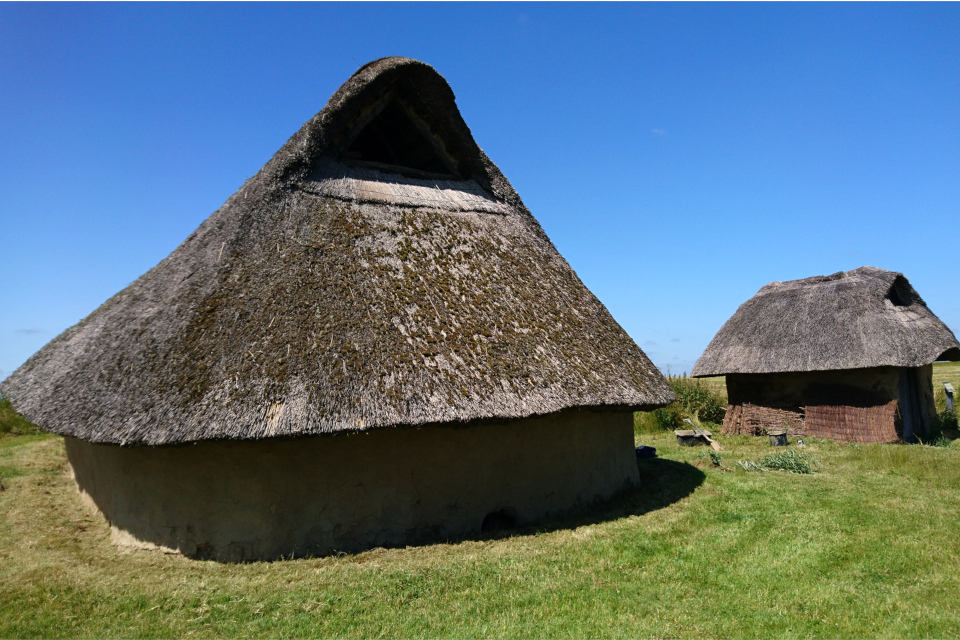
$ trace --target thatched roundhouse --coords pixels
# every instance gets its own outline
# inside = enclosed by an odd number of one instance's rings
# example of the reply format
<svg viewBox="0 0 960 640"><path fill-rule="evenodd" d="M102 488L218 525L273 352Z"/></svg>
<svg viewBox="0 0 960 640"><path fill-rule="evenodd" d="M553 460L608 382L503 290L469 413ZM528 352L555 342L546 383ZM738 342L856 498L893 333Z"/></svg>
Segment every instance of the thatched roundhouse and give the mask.
<svg viewBox="0 0 960 640"><path fill-rule="evenodd" d="M368 548L480 531L486 522L529 521L607 496L636 481L631 411L662 406L674 398L663 377L564 261L501 172L477 146L444 79L430 66L405 58L386 58L360 68L270 161L166 259L38 352L2 384L0 389L29 420L66 438L67 454L80 490L109 520L118 543L168 548L192 556L239 560Z"/></svg>
<svg viewBox="0 0 960 640"><path fill-rule="evenodd" d="M952 332L936 317L902 274L868 266L851 271L766 285L725 323L692 369L693 377L726 376L729 404L722 432L760 435L767 430L787 427L790 434L860 442L914 441L926 437L936 415L933 402L932 363L937 360L960 360L960 346Z"/></svg>

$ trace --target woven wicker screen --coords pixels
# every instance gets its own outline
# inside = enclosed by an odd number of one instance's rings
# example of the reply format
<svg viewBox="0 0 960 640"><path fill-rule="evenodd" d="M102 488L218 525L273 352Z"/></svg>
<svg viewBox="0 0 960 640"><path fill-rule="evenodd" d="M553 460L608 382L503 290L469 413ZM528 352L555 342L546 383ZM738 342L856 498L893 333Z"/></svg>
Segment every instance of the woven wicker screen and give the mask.
<svg viewBox="0 0 960 640"><path fill-rule="evenodd" d="M897 400L886 403L867 407L844 405L808 405L801 411L750 404L729 405L724 421L722 433L726 435L764 435L767 430L786 428L789 436L809 436L841 441L868 443L885 443L898 441L900 437L896 430Z"/></svg>
<svg viewBox="0 0 960 640"><path fill-rule="evenodd" d="M866 443L883 443L894 442L899 439L896 429L895 423L898 404L897 400L892 400L887 404L869 407L860 407L841 405L819 405L806 407L804 425L807 435L835 440Z"/></svg>

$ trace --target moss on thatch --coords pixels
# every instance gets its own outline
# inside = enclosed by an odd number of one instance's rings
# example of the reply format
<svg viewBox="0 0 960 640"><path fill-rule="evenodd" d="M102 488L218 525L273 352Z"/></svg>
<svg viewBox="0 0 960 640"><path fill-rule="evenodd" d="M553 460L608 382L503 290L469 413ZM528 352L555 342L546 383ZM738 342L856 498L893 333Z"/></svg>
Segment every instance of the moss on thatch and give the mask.
<svg viewBox="0 0 960 640"><path fill-rule="evenodd" d="M899 367L919 367L941 359L960 360L960 347L955 336L932 312L902 274L866 266L851 271L766 285L753 297L742 305L717 333L693 368L692 375L699 377L743 373L764 373L845 370L888 366Z"/></svg>
<svg viewBox="0 0 960 640"><path fill-rule="evenodd" d="M332 433L398 426L520 418L576 407L647 409L669 403L674 396L660 374L559 254L504 177L475 144L446 83L429 65L392 57L363 66L270 161L164 261L42 349L3 383L2 390L26 416L46 429L98 443L159 444ZM440 156L449 175L434 179L416 167L387 174L379 163L355 163L350 145L384 102L398 99L427 139L419 153L433 162Z"/></svg>

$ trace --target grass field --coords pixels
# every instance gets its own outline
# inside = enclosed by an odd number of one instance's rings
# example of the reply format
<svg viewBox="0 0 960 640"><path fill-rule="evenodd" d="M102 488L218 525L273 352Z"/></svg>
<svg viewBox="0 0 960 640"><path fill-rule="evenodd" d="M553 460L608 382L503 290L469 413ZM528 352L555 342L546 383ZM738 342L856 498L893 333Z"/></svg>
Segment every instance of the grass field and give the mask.
<svg viewBox="0 0 960 640"><path fill-rule="evenodd" d="M352 556L231 565L147 552L121 553L110 544L107 524L84 508L66 471L62 439L42 434L0 438L0 470L6 490L0 493L0 637L440 636L593 637L960 637L960 541L960 441L946 447L812 443L806 449L823 464L819 474L749 473L734 467L737 460L755 460L773 451L763 439L723 438L722 467L714 466L704 448L679 448L670 434L642 435L642 443L657 446L660 458L639 462L644 485L603 507L535 528L519 529L501 537L401 549L379 549Z"/></svg>
<svg viewBox="0 0 960 640"><path fill-rule="evenodd" d="M714 394L725 399L727 398L726 381L724 376L717 376L713 377L694 379L695 380L708 389Z"/></svg>
<svg viewBox="0 0 960 640"><path fill-rule="evenodd" d="M934 363L933 368L933 383L935 399L938 411L944 411L946 404L946 398L943 383L950 382L956 391L955 397L955 401L960 401L960 397L956 396L960 393L960 362L944 362L942 363Z"/></svg>
<svg viewBox="0 0 960 640"><path fill-rule="evenodd" d="M942 387L942 382L951 382L955 388L960 384L960 362L939 362L933 364L933 382L935 387Z"/></svg>

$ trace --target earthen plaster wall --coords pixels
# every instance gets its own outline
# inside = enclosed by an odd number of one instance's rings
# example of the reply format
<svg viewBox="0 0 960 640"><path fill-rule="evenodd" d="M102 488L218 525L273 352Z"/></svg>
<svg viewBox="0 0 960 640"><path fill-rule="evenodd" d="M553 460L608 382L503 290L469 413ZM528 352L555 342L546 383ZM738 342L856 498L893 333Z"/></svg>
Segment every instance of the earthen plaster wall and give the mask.
<svg viewBox="0 0 960 640"><path fill-rule="evenodd" d="M760 374L733 374L725 376L729 401L733 405L747 403L774 407L799 409L809 404L822 404L821 398L816 397L818 388L831 387L860 389L875 398L877 402L884 402L898 397L899 369L894 367L878 367L866 369Z"/></svg>
<svg viewBox="0 0 960 640"><path fill-rule="evenodd" d="M437 426L405 429L384 429L350 435L310 437L290 440L220 441L164 447L100 445L66 437L67 455L82 496L105 516L112 528L114 542L122 546L165 549L189 556L236 561L359 550L384 545L400 545L479 532L486 516L497 512L521 524L602 499L639 480L633 449L632 413L571 410L512 422L464 427Z"/></svg>

